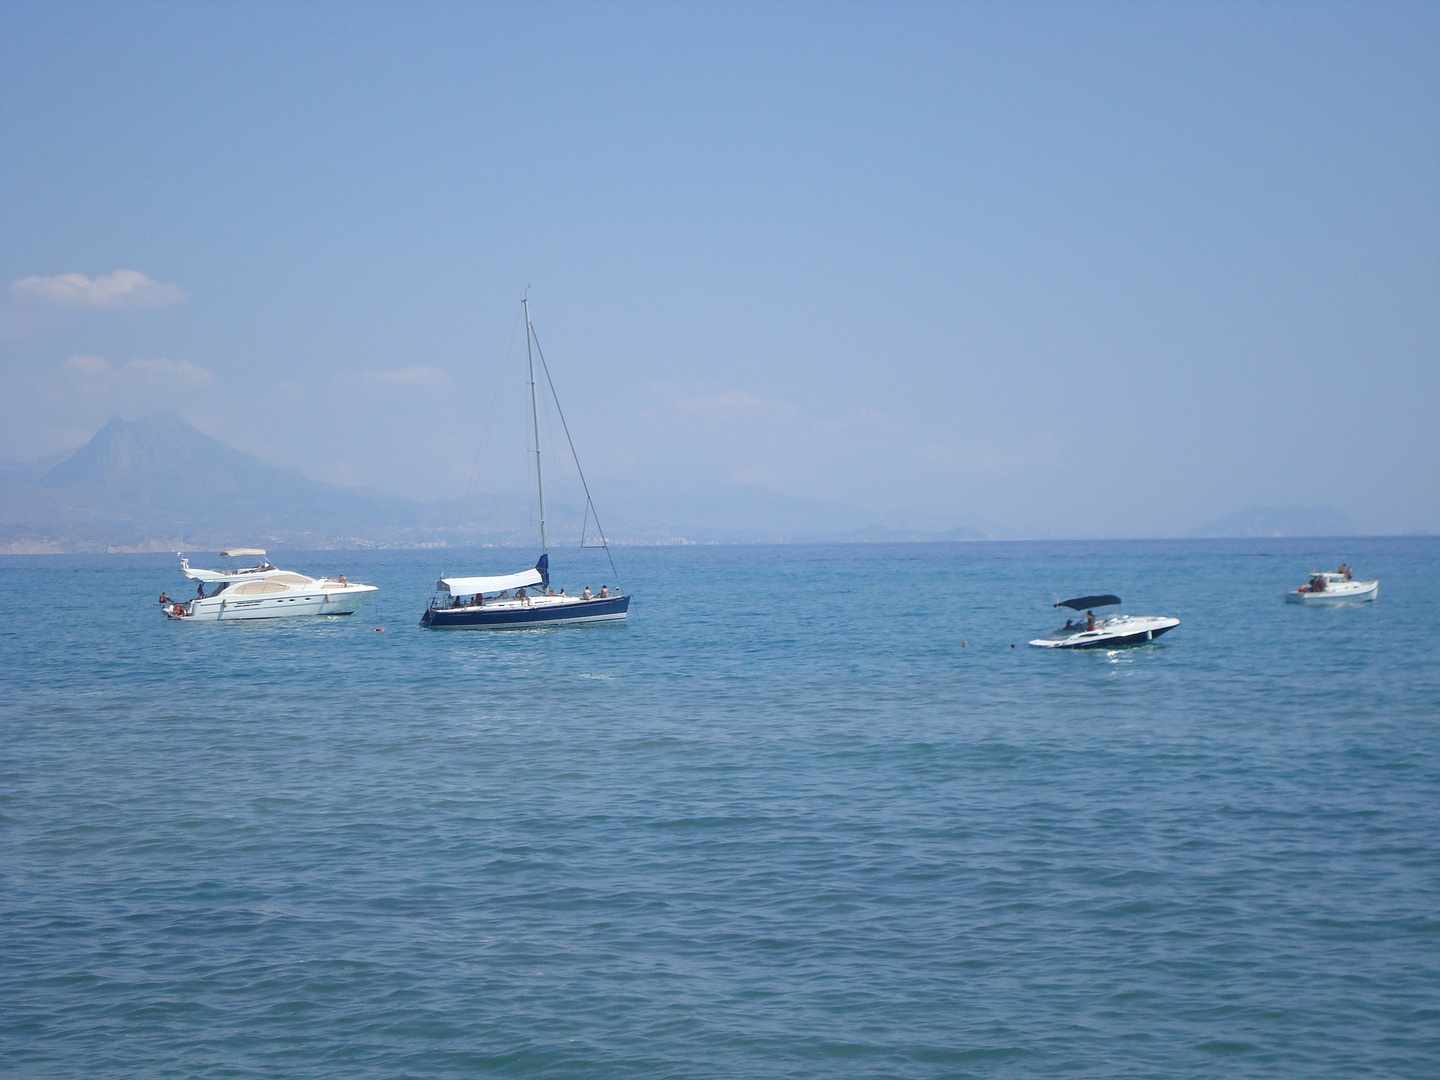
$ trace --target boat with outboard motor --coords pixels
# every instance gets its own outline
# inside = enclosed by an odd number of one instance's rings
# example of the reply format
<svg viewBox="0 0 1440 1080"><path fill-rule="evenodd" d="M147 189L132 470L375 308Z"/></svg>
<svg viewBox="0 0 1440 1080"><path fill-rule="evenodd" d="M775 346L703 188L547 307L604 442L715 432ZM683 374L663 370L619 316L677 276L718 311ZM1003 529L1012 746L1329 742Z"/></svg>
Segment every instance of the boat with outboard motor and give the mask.
<svg viewBox="0 0 1440 1080"><path fill-rule="evenodd" d="M1286 602L1315 605L1376 600L1378 593L1378 580L1364 581L1353 581L1353 569L1343 562L1333 574L1313 569L1309 582L1285 594Z"/></svg>
<svg viewBox="0 0 1440 1080"><path fill-rule="evenodd" d="M1066 649L1114 648L1147 643L1179 625L1179 618L1115 614L1097 619L1092 610L1096 608L1121 605L1121 598L1110 593L1080 597L1058 602L1053 606L1086 612L1086 619L1078 621L1066 620L1064 626L1049 634L1028 643L1034 647Z"/></svg>
<svg viewBox="0 0 1440 1080"><path fill-rule="evenodd" d="M565 421L530 319L528 297L523 300L539 513L540 556L533 569L500 576L442 576L436 583L436 593L420 620L420 626L431 629L527 629L568 624L617 621L626 619L630 598L618 586L618 577ZM581 545L603 547L617 582L614 592L606 585L593 595L587 585L580 595L572 596L551 587L546 526L545 497L534 361L537 354L574 459L586 500L586 521L594 519L599 545L585 545L585 533L582 525Z"/></svg>
<svg viewBox="0 0 1440 1080"><path fill-rule="evenodd" d="M277 569L268 562L265 550L256 548L234 548L220 553L222 557L259 557L261 561L253 566L224 570L195 569L190 567L188 559L181 556L180 572L197 584L197 596L187 600L174 600L162 592L158 603L168 619L200 622L263 619L310 615L346 615L355 612L371 593L378 591L377 586L348 582L345 576L314 578L295 572Z"/></svg>

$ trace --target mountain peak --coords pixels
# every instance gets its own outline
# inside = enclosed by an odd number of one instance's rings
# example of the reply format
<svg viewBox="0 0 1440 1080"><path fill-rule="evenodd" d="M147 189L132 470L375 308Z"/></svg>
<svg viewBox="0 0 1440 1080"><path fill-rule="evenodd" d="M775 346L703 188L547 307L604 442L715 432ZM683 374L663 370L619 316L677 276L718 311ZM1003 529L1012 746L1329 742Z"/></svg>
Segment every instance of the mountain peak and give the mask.
<svg viewBox="0 0 1440 1080"><path fill-rule="evenodd" d="M229 447L208 436L171 412L157 412L131 422L113 416L86 445L48 471L42 480L46 485L77 492L148 503L193 495L196 487L234 487L249 472L280 473L297 482L301 478L264 464L256 457Z"/></svg>

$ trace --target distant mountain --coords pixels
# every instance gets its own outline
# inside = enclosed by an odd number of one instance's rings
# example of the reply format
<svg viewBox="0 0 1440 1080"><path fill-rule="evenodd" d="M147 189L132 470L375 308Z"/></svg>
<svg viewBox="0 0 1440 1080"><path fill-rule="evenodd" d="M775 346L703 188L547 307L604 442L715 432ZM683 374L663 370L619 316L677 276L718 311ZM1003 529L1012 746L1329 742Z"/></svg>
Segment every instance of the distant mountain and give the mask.
<svg viewBox="0 0 1440 1080"><path fill-rule="evenodd" d="M202 433L172 413L156 413L129 424L114 416L87 444L50 468L39 480L46 486L88 496L148 506L197 507L226 506L236 499L252 506L278 487L282 494L302 492L314 485L297 474L266 464L253 455L232 448Z"/></svg>
<svg viewBox="0 0 1440 1080"><path fill-rule="evenodd" d="M44 476L53 466L69 457L72 452L68 451L43 458L38 461L24 462L5 459L0 461L0 481L9 480L37 480Z"/></svg>
<svg viewBox="0 0 1440 1080"><path fill-rule="evenodd" d="M455 504L426 504L365 489L346 489L310 480L296 472L271 465L209 437L172 413L157 413L129 423L114 417L84 446L52 465L0 470L0 549L13 551L200 548L263 542L316 547L432 541L436 530L453 525Z"/></svg>
<svg viewBox="0 0 1440 1080"><path fill-rule="evenodd" d="M988 529L971 526L963 526L948 530L936 531L903 529L883 526L869 526L847 533L834 536L837 541L860 543L941 542L967 541L997 539L999 535Z"/></svg>
<svg viewBox="0 0 1440 1080"><path fill-rule="evenodd" d="M1187 534L1194 538L1221 537L1246 538L1285 537L1352 536L1357 531L1348 515L1332 507L1271 507L1255 505L1192 530Z"/></svg>
<svg viewBox="0 0 1440 1080"><path fill-rule="evenodd" d="M113 417L88 443L71 453L34 463L0 462L0 552L215 550L233 544L302 548L429 547L534 544L533 499L526 493L476 495L464 500L424 503L363 488L342 488L313 480L223 444L170 413L156 413L130 423ZM786 495L758 485L708 485L665 494L616 483L605 501L605 524L614 543L886 542L985 538L994 534L987 528L905 530L848 505ZM583 505L567 506L563 498L549 500L550 540L560 544L574 542L584 516Z"/></svg>
<svg viewBox="0 0 1440 1080"><path fill-rule="evenodd" d="M638 490L624 484L610 485L605 507L607 527L613 517L616 537L646 536L658 533L705 542L739 543L805 541L821 539L871 523L874 517L850 506L817 498L789 496L759 485L707 483L679 491Z"/></svg>

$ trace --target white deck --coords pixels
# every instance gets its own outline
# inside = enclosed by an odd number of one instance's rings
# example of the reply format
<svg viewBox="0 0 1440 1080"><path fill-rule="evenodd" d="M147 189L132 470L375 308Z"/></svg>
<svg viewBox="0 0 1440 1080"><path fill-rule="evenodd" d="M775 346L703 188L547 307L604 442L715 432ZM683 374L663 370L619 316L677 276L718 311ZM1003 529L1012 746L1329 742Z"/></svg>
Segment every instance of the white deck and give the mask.
<svg viewBox="0 0 1440 1080"><path fill-rule="evenodd" d="M1375 600L1378 595L1378 580L1358 581L1347 579L1342 573L1312 573L1312 581L1317 578L1324 579L1324 590L1312 591L1309 585L1288 592L1285 597L1287 602L1314 605Z"/></svg>
<svg viewBox="0 0 1440 1080"><path fill-rule="evenodd" d="M1118 615L1096 620L1095 630L1076 629L1068 630L1061 629L1028 643L1033 646L1047 648L1103 647L1108 640L1115 642L1141 634L1149 637L1179 625L1180 619L1170 617Z"/></svg>
<svg viewBox="0 0 1440 1080"><path fill-rule="evenodd" d="M584 603L586 599L580 596L559 596L535 595L520 599L512 597L501 599L486 599L483 604L469 603L442 606L439 610L455 611L470 610L510 610L555 607ZM594 594L590 599L607 599L611 596L603 597Z"/></svg>

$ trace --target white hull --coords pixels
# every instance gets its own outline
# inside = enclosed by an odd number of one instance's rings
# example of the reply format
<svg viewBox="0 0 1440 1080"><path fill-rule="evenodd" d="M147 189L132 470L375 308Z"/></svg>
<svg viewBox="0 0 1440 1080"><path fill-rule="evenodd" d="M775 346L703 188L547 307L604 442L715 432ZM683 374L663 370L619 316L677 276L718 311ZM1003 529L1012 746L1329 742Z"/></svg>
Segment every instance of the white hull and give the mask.
<svg viewBox="0 0 1440 1080"><path fill-rule="evenodd" d="M368 585L350 584L343 586L335 584L331 588L320 590L308 589L285 593L248 597L222 595L180 603L164 605L164 612L169 618L195 622L249 620L325 615L347 615L355 612L378 587Z"/></svg>
<svg viewBox="0 0 1440 1080"><path fill-rule="evenodd" d="M1181 623L1177 618L1120 615L1098 621L1095 630L1059 631L1028 643L1033 646L1044 648L1073 649L1111 648L1148 643Z"/></svg>
<svg viewBox="0 0 1440 1080"><path fill-rule="evenodd" d="M1378 597L1378 580L1365 582L1351 581L1347 582L1329 583L1323 591L1317 592L1293 590L1285 594L1285 600L1290 603L1296 603L1310 605L1325 605L1350 602L1372 601Z"/></svg>

